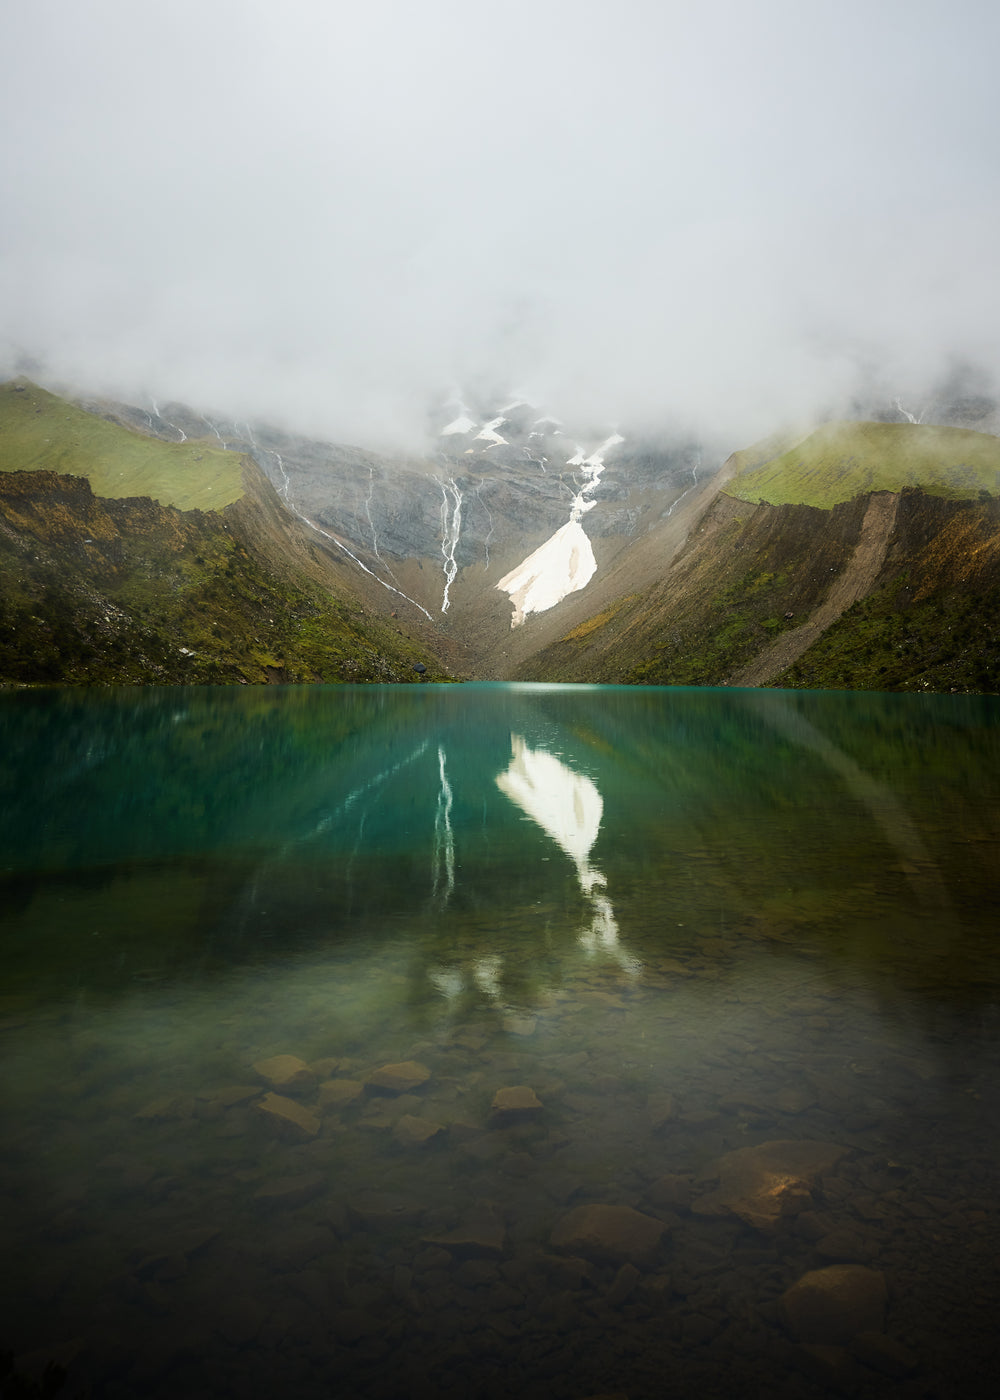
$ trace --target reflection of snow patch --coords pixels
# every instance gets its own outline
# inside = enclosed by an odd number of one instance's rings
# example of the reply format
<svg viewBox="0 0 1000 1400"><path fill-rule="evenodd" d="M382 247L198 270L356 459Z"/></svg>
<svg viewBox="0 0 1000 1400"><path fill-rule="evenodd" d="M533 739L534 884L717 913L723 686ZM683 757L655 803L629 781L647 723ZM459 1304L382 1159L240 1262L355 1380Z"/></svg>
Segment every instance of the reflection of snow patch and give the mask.
<svg viewBox="0 0 1000 1400"><path fill-rule="evenodd" d="M577 519L572 519L495 585L499 590L507 592L514 606L511 628L522 624L527 614L546 611L570 594L585 587L596 571L596 561L590 541Z"/></svg>
<svg viewBox="0 0 1000 1400"><path fill-rule="evenodd" d="M473 966L473 978L479 990L491 1000L495 1001L499 999L502 991L502 982L503 960L499 955L489 955L477 959Z"/></svg>
<svg viewBox="0 0 1000 1400"><path fill-rule="evenodd" d="M530 749L522 736L511 735L512 758L508 769L495 780L500 790L546 832L575 863L587 894L597 878L603 885L603 878L591 872L587 864L590 851L597 837L603 813L603 802L597 787L587 775L576 773L554 756L542 750Z"/></svg>
<svg viewBox="0 0 1000 1400"><path fill-rule="evenodd" d="M440 993L450 1001L460 995L464 986L464 979L459 969L439 968L430 968L428 975L430 980Z"/></svg>
<svg viewBox="0 0 1000 1400"><path fill-rule="evenodd" d="M597 838L603 813L603 802L597 787L587 775L576 773L554 756L542 750L531 750L522 736L511 734L512 759L508 769L495 780L500 790L545 831L573 861L582 893L591 905L590 923L579 935L581 945L591 955L601 952L613 958L625 972L636 976L641 970L641 963L622 946L612 904L606 893L606 880L602 872L590 863L590 852Z"/></svg>

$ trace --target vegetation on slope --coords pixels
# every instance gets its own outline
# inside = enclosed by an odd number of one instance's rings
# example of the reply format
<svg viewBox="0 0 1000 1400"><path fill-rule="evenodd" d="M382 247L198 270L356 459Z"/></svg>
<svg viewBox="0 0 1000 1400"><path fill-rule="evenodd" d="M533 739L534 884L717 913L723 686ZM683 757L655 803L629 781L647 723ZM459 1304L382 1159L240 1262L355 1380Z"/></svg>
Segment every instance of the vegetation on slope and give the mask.
<svg viewBox="0 0 1000 1400"><path fill-rule="evenodd" d="M1000 532L1000 439L968 430L905 424L831 424L788 450L745 453L736 474L709 509L663 579L652 588L586 621L521 667L520 678L681 685L726 685L783 633L808 621L852 559L871 492L892 491L900 499L883 563L867 595L841 615L800 658L768 684L787 687L999 692L1000 682Z"/></svg>
<svg viewBox="0 0 1000 1400"><path fill-rule="evenodd" d="M85 411L23 379L0 385L0 472L47 470L87 478L96 496L117 499L142 496L179 509L218 510L240 498L244 492L240 455L213 447L204 441L169 443L128 430Z"/></svg>
<svg viewBox="0 0 1000 1400"><path fill-rule="evenodd" d="M754 507L719 497L665 578L643 595L634 595L624 606L589 620L527 663L521 670L521 678L675 685L718 685L786 630L799 625L822 600L832 579L841 572L854 547L864 512L864 503L850 502L829 513L806 507Z"/></svg>
<svg viewBox="0 0 1000 1400"><path fill-rule="evenodd" d="M908 487L919 487L926 493L956 499L975 499L983 492L1000 496L1000 438L961 428L904 423L840 422L826 425L792 448L740 473L723 489L731 496L753 503L765 501L771 504L807 504L825 509L875 490L898 492Z"/></svg>
<svg viewBox="0 0 1000 1400"><path fill-rule="evenodd" d="M441 677L441 664L398 628L366 613L326 556L302 542L300 527L285 514L255 465L236 455L149 439L88 415L35 388L6 385L0 393L0 458L12 470L0 471L0 682L193 683L356 681L413 681L422 665L428 676ZM224 509L176 508L141 495L95 494L84 469L94 461L97 480L158 481L160 493L180 500L211 499ZM25 444L34 445L36 463L69 463L73 474L29 467ZM96 458L72 453L78 429Z"/></svg>
<svg viewBox="0 0 1000 1400"><path fill-rule="evenodd" d="M918 492L904 492L901 501L900 541L878 587L846 611L800 659L770 683L779 687L919 691L1000 692L1000 502L994 500L935 506Z"/></svg>

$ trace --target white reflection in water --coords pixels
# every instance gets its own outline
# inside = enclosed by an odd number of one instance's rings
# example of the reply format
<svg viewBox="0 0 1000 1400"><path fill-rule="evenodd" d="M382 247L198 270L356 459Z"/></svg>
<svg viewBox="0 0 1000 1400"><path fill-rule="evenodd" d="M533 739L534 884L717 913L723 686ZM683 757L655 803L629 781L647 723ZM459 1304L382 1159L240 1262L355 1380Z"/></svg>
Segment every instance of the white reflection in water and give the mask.
<svg viewBox="0 0 1000 1400"><path fill-rule="evenodd" d="M627 972L638 975L642 965L622 947L612 904L606 893L606 877L589 861L590 853L598 835L603 812L603 801L595 784L588 776L574 772L557 758L543 750L530 748L523 737L511 733L512 758L509 768L495 779L501 791L545 831L573 861L582 892L592 906L591 922L580 934L580 943L591 953L602 952L610 956Z"/></svg>
<svg viewBox="0 0 1000 1400"><path fill-rule="evenodd" d="M435 820L432 859L432 898L443 905L447 903L454 891L455 875L455 858L454 835L451 823L451 813L453 802L452 790L447 777L444 749L438 747L439 778L440 782Z"/></svg>

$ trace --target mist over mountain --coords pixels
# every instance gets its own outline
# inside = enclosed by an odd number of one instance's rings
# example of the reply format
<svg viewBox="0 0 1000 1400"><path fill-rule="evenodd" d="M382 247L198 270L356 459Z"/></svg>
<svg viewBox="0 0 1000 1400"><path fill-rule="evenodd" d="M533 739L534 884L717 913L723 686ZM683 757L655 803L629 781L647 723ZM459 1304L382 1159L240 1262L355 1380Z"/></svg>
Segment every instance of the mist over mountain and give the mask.
<svg viewBox="0 0 1000 1400"><path fill-rule="evenodd" d="M998 207L994 69L1000 14L988 0L885 0L881 3L708 0L704 4L513 1L500 12L451 0L344 7L299 0L285 4L41 0L4 9L4 34L12 62L0 99L7 137L0 154L5 216L0 245L0 355L5 371L134 403L177 401L324 440L419 454L433 449L426 405L449 389L490 398L500 385L569 419L633 435L748 443L779 426L838 415L882 387L910 405L962 365L979 366L990 396L1000 355L1000 280L994 274Z"/></svg>

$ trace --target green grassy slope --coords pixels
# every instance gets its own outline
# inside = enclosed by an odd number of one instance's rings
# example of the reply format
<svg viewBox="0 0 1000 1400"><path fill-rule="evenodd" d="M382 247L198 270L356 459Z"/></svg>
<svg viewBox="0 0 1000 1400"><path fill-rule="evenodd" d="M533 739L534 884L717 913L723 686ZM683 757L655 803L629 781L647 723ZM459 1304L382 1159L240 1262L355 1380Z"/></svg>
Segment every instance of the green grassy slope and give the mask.
<svg viewBox="0 0 1000 1400"><path fill-rule="evenodd" d="M331 559L285 511L253 461L197 443L167 444L90 415L24 382L0 386L0 683L52 682L115 684L357 682L417 681L416 665L425 666L427 679L448 678L440 661L403 628L362 605L345 564Z"/></svg>
<svg viewBox="0 0 1000 1400"><path fill-rule="evenodd" d="M904 423L840 422L825 425L792 449L740 473L724 488L728 495L753 503L765 501L771 504L807 504L825 509L871 491L893 491L919 486L925 493L957 499L974 499L981 491L1000 496L1000 438L964 429Z"/></svg>
<svg viewBox="0 0 1000 1400"><path fill-rule="evenodd" d="M86 412L22 379L0 385L0 472L47 470L88 478L96 495L108 498L147 496L163 505L173 505L182 510L217 510L239 499L244 491L240 457L198 440L175 444L139 434Z"/></svg>
<svg viewBox="0 0 1000 1400"><path fill-rule="evenodd" d="M119 501L94 498L86 481L49 472L0 474L0 683L200 684L330 682L403 682L417 680L414 665L424 663L429 679L445 679L440 663L416 640L371 613L345 591L337 597L299 569L277 566L261 551L238 515L162 508L144 498Z"/></svg>

